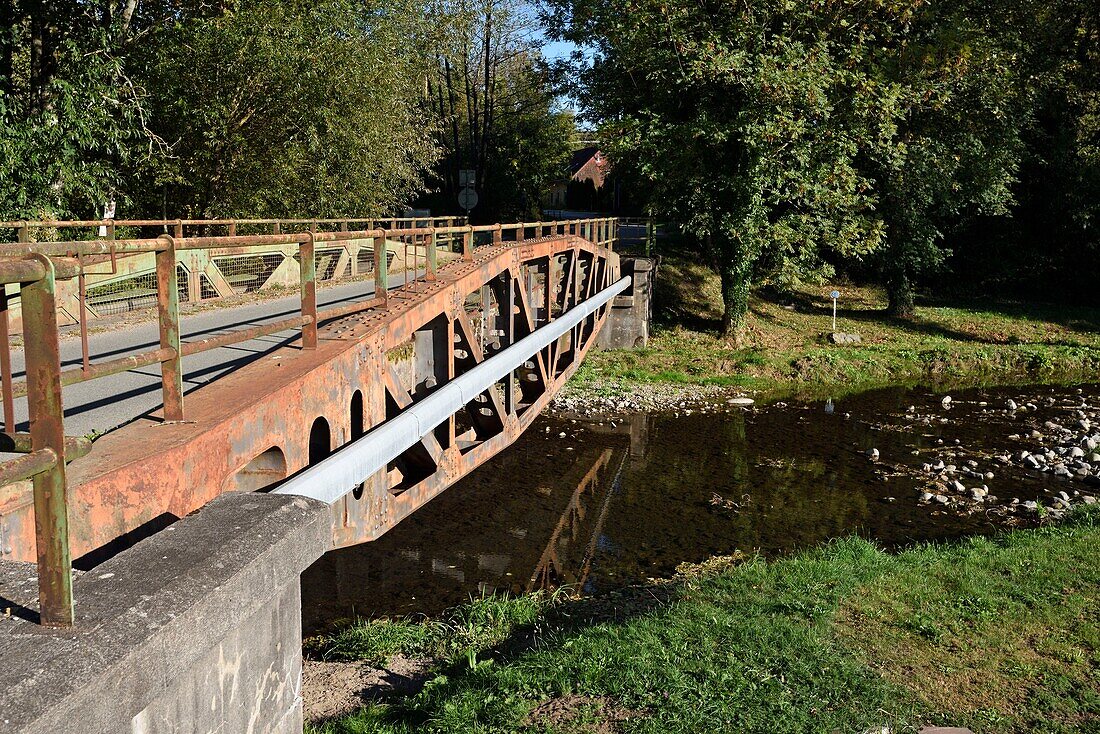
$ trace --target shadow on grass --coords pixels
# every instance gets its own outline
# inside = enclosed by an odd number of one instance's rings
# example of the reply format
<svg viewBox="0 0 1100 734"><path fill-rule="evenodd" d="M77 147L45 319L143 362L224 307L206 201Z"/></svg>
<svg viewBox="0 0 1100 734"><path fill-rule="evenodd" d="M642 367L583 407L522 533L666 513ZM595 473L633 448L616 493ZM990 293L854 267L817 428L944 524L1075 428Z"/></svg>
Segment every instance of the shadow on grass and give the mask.
<svg viewBox="0 0 1100 734"><path fill-rule="evenodd" d="M543 649L555 647L590 628L602 624L622 624L667 607L680 599L689 579L675 579L661 584L629 587L598 597L586 597L551 602L533 623L514 627L504 640L477 650L475 655L458 655L417 682L414 688L363 696L364 709L357 715L313 723L311 731L327 734L361 731L363 721L395 731L418 731L438 714L439 705L474 690L483 690L491 698L494 693L492 682L478 675L479 671L512 663L527 654ZM415 698L426 688L430 689L430 701Z"/></svg>
<svg viewBox="0 0 1100 734"><path fill-rule="evenodd" d="M975 301L953 302L921 300L921 305L926 307L953 308L995 313L1012 319L1056 324L1075 332L1089 334L1100 332L1100 310L1075 307L1060 308L1056 306L996 303ZM1021 343L1017 337L983 337L971 332L953 328L925 318L901 318L889 315L885 310L843 309L837 310L837 316L849 322L883 325L911 333L977 344L1002 345ZM831 315L831 306L820 303L806 293L776 293L765 290L758 293L758 297L775 304L792 303L802 312L826 317ZM1073 342L1059 341L1044 341L1048 345L1077 346Z"/></svg>

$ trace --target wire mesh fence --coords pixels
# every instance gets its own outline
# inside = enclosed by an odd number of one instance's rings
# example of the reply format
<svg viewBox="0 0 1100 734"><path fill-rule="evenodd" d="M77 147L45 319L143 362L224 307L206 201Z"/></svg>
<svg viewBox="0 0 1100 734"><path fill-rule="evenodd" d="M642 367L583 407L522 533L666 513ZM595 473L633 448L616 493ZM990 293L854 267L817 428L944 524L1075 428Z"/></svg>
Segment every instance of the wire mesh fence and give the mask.
<svg viewBox="0 0 1100 734"><path fill-rule="evenodd" d="M118 314L157 306L157 278L154 270L99 285L87 288L86 295L87 306L98 315L102 316ZM177 264L177 285L179 301L183 303L189 301L189 271L183 264Z"/></svg>

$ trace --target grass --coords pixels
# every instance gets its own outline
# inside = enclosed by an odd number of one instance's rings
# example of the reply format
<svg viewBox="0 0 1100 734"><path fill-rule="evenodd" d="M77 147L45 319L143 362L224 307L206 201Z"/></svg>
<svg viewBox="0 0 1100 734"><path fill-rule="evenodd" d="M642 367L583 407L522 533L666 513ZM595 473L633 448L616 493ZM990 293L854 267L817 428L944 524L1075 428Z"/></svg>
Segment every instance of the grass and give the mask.
<svg viewBox="0 0 1100 734"><path fill-rule="evenodd" d="M342 627L332 634L306 640L305 653L326 661L346 661L361 660L380 666L395 654L431 658L453 664L507 639L517 627L535 628L542 614L559 596L555 594L535 593L509 599L490 596L475 600L451 610L440 619L364 620Z"/></svg>
<svg viewBox="0 0 1100 734"><path fill-rule="evenodd" d="M718 276L686 254L673 252L666 256L658 272L655 289L656 319L648 348L636 351L593 352L578 373L576 390L617 391L626 383L649 382L724 385L774 394L841 392L886 385L926 383L1001 383L1093 379L1100 370L1100 308L1068 307L1014 303L926 303L918 307L912 320L892 319L885 314L886 296L879 288L841 284L824 284L787 293L759 292L751 298L745 348L736 348L717 334L722 312ZM838 314L838 331L860 333L863 342L856 346L832 346L824 339L831 328L832 303L827 294L835 288L842 293Z"/></svg>
<svg viewBox="0 0 1100 734"><path fill-rule="evenodd" d="M860 732L889 725L895 731L914 731L924 723L963 725L982 732L1100 732L1100 513L1081 511L1068 524L888 554L855 537L778 561L716 562L697 567L667 583L636 588L603 600L488 599L451 614L445 623L364 622L313 644L338 655L380 660L397 652L441 655L437 674L417 696L369 706L356 714L311 730L328 734L360 732ZM460 620L486 620L471 627Z"/></svg>

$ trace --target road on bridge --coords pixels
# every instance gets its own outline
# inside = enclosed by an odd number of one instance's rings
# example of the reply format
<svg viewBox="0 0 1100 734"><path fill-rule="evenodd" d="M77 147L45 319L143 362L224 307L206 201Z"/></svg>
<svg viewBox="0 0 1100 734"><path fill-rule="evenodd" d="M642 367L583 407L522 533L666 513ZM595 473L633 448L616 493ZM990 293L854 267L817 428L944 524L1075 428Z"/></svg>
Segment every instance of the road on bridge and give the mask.
<svg viewBox="0 0 1100 734"><path fill-rule="evenodd" d="M161 378L159 365L151 365L118 374L65 387L65 428L68 435L101 434L161 407ZM181 341L187 342L276 321L299 313L300 296L296 293L260 303L220 307L181 318ZM185 392L193 390L298 339L300 329L288 330L183 358ZM158 348L159 332L154 310L149 321L89 335L89 348L92 364ZM373 296L375 284L371 278L318 288L318 304L320 308L365 300ZM66 338L61 341L62 368L80 367L82 361L80 339ZM18 381L26 376L22 349L12 349L13 376ZM19 398L15 404L19 431L28 430L27 402ZM402 286L411 273L391 273L390 290Z"/></svg>

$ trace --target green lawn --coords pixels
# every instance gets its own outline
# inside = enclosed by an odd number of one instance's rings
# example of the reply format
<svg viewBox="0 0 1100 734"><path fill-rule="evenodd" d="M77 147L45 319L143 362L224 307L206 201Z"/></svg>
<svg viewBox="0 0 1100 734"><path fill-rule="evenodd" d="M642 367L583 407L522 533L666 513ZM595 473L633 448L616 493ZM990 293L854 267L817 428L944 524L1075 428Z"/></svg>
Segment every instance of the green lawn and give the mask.
<svg viewBox="0 0 1100 734"><path fill-rule="evenodd" d="M901 732L932 722L969 726L976 732L1100 732L1100 513L1080 512L1066 525L887 554L856 538L778 561L712 562L683 573L671 582L636 588L605 599L573 601L540 597L483 600L430 623L368 621L311 643L312 654L379 660L398 652L436 657L439 672L417 696L371 707L314 731L329 732L715 732L859 732L888 725Z"/></svg>
<svg viewBox="0 0 1100 734"><path fill-rule="evenodd" d="M913 320L890 319L885 315L886 297L879 288L826 283L783 294L764 289L753 297L747 324L747 346L738 349L717 335L722 310L717 276L689 256L671 252L660 267L655 291L656 317L649 348L638 351L595 352L589 355L570 388L577 391L626 389L633 382L665 382L727 385L776 394L830 392L915 382L998 383L1095 379L1100 370L1100 309L1009 302L927 303L920 305ZM837 330L861 334L860 346L830 346L824 338L831 329L831 301L827 295L834 287L841 291Z"/></svg>

